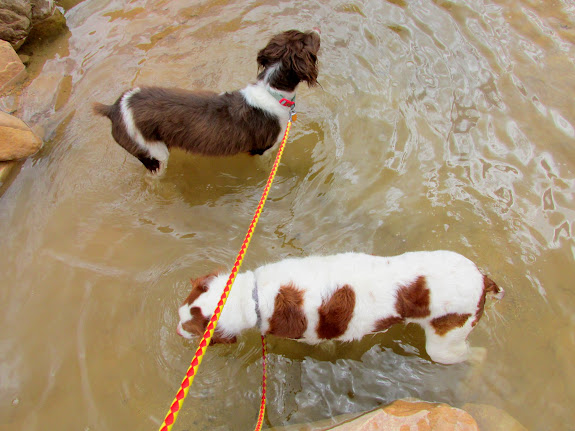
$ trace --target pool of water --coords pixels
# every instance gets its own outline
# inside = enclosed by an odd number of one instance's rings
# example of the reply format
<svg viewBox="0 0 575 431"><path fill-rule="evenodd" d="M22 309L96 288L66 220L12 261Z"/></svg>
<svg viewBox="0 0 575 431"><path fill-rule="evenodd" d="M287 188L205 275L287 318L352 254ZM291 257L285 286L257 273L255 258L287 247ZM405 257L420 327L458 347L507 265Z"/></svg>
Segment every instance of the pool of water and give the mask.
<svg viewBox="0 0 575 431"><path fill-rule="evenodd" d="M400 327L356 343L314 347L270 338L269 397L266 420L268 427L316 421L346 413L362 411L408 396L460 406L468 402L493 405L508 412L531 430L569 430L575 422L575 291L574 192L575 182L575 6L569 0L442 0L286 1L88 0L66 9L69 32L34 53L29 85L20 93L0 99L0 105L43 131L46 147L23 164L0 198L1 257L0 429L42 430L51 429L97 430L158 429L197 346L176 336L177 308L189 291L189 278L232 265L268 175L270 161L244 156L214 160L173 151L165 177L150 181L140 163L113 142L108 121L91 114L92 101L109 103L130 86L152 84L223 91L239 88L256 79L256 53L274 33L287 29L322 27L320 87L298 89L298 114L271 194L244 263L245 270L286 257L355 250L388 256L414 250L450 249L468 256L508 292L504 300L489 308L469 341L488 350L484 365L471 373L468 365L445 366L432 363L425 354L423 333L418 328ZM254 426L259 404L260 368L259 336L254 331L245 335L237 345L210 348L174 429L246 430Z"/></svg>

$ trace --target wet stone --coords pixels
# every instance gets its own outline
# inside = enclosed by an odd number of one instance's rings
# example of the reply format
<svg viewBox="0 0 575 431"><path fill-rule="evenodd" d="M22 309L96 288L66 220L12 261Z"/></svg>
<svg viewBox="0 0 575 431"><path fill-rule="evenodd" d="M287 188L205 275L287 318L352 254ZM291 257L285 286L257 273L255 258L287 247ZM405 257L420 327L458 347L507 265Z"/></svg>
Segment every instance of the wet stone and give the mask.
<svg viewBox="0 0 575 431"><path fill-rule="evenodd" d="M53 0L0 0L0 39L9 42L15 50L19 49L33 32L35 38L42 39L60 34L66 27L65 19Z"/></svg>
<svg viewBox="0 0 575 431"><path fill-rule="evenodd" d="M17 118L0 111L0 161L7 161L21 159L30 156L39 150L42 145L42 141L24 122Z"/></svg>
<svg viewBox="0 0 575 431"><path fill-rule="evenodd" d="M26 76L26 71L24 65L10 44L6 41L0 40L0 91L5 90L13 85L17 84L24 80Z"/></svg>
<svg viewBox="0 0 575 431"><path fill-rule="evenodd" d="M24 42L31 27L31 3L27 0L0 0L0 39L7 41L17 50Z"/></svg>
<svg viewBox="0 0 575 431"><path fill-rule="evenodd" d="M442 403L432 403L421 401L398 400L387 406L363 415L342 425L332 428L333 431L366 431L370 430L387 431L403 430L422 431L479 431L479 427L473 418L466 412Z"/></svg>

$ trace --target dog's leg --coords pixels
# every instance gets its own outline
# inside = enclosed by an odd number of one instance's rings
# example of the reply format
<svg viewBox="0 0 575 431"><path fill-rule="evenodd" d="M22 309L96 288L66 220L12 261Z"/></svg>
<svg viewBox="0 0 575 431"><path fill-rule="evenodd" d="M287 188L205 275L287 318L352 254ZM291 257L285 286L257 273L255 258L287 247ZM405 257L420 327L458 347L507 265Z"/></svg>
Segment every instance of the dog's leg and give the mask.
<svg viewBox="0 0 575 431"><path fill-rule="evenodd" d="M452 364L462 362L468 359L470 353L470 349L466 340L467 336L471 329L471 324L468 323L462 327L453 329L443 335L438 335L435 330L431 325L425 324L424 326L426 337L426 351L432 360L444 364Z"/></svg>

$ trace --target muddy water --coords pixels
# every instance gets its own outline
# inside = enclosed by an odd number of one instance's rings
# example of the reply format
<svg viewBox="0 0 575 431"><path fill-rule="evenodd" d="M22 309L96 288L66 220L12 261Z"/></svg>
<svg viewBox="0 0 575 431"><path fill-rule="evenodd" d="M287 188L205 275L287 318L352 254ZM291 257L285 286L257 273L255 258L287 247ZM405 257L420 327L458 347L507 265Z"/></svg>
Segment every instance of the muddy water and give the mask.
<svg viewBox="0 0 575 431"><path fill-rule="evenodd" d="M155 84L222 91L241 87L256 77L255 53L273 33L283 29L322 26L321 88L301 88L298 95L299 120L294 126L274 187L244 264L247 269L285 257L353 250L392 256L410 250L452 249L470 257L508 291L505 300L490 308L471 338L471 344L488 349L484 366L473 370L467 365L445 366L431 363L425 355L423 333L415 328L401 328L351 344L322 347L303 346L294 342L271 340L267 427L326 419L339 414L366 410L406 395L460 406L468 402L492 405L508 412L531 430L572 429L575 418L574 246L575 124L575 9L570 1L461 0L254 2L163 0L87 0L66 10L70 33L34 55L33 80L21 94L0 99L0 104L44 131L47 144L40 153L25 162L0 199L1 258L0 429L41 430L92 430L157 429L193 355L195 345L176 336L177 306L186 295L189 278L232 263L266 179L270 162L248 157L209 159L173 152L165 178L150 182L140 164L112 142L107 122L90 114L91 101L112 102L122 90L134 85ZM210 348L174 429L250 429L256 421L260 379L259 337L249 332L238 345Z"/></svg>

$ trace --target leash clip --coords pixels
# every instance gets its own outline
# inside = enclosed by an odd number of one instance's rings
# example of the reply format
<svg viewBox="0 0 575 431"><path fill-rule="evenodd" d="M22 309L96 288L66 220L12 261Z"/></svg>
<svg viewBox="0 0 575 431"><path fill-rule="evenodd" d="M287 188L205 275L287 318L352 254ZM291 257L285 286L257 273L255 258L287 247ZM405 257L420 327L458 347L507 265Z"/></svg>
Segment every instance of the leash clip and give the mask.
<svg viewBox="0 0 575 431"><path fill-rule="evenodd" d="M295 104L295 102L285 98L282 98L279 102L282 106L287 107L293 107Z"/></svg>
<svg viewBox="0 0 575 431"><path fill-rule="evenodd" d="M294 122L297 120L297 114L295 108L295 103L290 107L290 111L291 121Z"/></svg>

